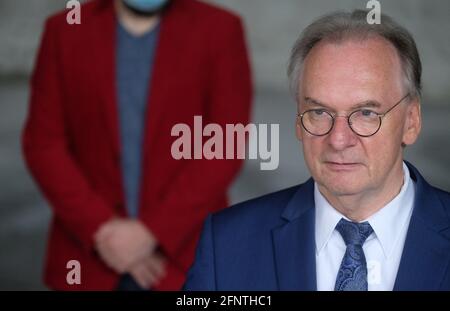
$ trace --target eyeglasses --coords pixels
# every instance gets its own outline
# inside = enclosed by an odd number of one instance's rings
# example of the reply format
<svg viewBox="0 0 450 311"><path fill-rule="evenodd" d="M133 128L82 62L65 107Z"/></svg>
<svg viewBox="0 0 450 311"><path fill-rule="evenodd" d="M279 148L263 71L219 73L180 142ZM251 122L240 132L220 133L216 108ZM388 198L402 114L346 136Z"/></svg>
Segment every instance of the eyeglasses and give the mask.
<svg viewBox="0 0 450 311"><path fill-rule="evenodd" d="M382 119L391 111L405 99L409 96L409 93L384 113L380 114L370 109L365 108L356 110L345 116L339 116L324 109L314 109L308 110L298 115L299 118L304 129L309 133L315 136L324 136L331 132L335 122L335 117L346 117L350 128L356 135L363 137L369 137L375 135L381 127Z"/></svg>

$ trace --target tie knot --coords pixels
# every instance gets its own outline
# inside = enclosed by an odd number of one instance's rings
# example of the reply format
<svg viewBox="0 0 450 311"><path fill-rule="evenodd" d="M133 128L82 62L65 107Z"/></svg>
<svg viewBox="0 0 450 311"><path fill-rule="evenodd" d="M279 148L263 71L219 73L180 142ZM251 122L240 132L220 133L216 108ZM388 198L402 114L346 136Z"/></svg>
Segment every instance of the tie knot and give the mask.
<svg viewBox="0 0 450 311"><path fill-rule="evenodd" d="M346 245L352 244L353 245L363 245L365 241L370 235L374 231L370 225L367 221L362 223L357 223L348 221L342 218L337 225L336 229L341 235L344 240Z"/></svg>

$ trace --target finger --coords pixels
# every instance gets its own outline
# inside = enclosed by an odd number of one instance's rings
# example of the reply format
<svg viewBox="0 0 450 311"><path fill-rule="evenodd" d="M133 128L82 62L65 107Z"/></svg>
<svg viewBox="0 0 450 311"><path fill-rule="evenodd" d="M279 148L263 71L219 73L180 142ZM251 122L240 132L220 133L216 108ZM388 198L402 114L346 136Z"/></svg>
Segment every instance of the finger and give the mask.
<svg viewBox="0 0 450 311"><path fill-rule="evenodd" d="M136 266L135 266L132 271L132 275L141 287L145 288L149 288L155 281L156 278L148 270L144 265L140 264Z"/></svg>
<svg viewBox="0 0 450 311"><path fill-rule="evenodd" d="M151 285L153 285L159 282L164 275L165 273L164 269L160 269L160 267L162 267L161 263L158 262L158 259L154 258L151 257L153 256L149 256L142 261L141 260L141 264L147 272L151 277Z"/></svg>
<svg viewBox="0 0 450 311"><path fill-rule="evenodd" d="M147 279L144 277L143 277L141 272L139 270L141 269L138 267L134 267L130 272L130 273L134 280L138 283L140 287L145 288L146 288L147 284Z"/></svg>
<svg viewBox="0 0 450 311"><path fill-rule="evenodd" d="M116 258L121 270L125 270L126 271L132 269L133 267L142 263L142 260L136 260L129 255L129 253L115 251L114 253Z"/></svg>
<svg viewBox="0 0 450 311"><path fill-rule="evenodd" d="M160 279L165 276L166 271L165 270L165 265L162 259L156 256L153 255L146 259L145 264L147 268L153 274L159 279Z"/></svg>

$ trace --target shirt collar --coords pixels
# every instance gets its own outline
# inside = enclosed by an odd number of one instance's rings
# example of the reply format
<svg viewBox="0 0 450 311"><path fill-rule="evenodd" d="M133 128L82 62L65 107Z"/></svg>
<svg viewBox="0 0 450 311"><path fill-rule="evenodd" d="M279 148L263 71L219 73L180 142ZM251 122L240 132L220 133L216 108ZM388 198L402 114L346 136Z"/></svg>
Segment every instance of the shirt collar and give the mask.
<svg viewBox="0 0 450 311"><path fill-rule="evenodd" d="M314 195L315 205L316 223L315 227L316 249L316 253L319 254L328 242L337 224L341 218L345 217L330 205L323 195L320 192L318 186L316 182L314 182Z"/></svg>
<svg viewBox="0 0 450 311"><path fill-rule="evenodd" d="M404 182L398 195L392 199L389 203L367 219L374 231L376 237L381 245L384 254L387 259L391 255L394 248L399 239L402 229L407 223L412 211L414 199L414 186L408 168L403 162ZM320 193L317 183L314 183L314 195L316 211L316 224L315 228L316 250L318 255L327 244L337 224L341 218L349 219L343 215L331 206L324 196Z"/></svg>

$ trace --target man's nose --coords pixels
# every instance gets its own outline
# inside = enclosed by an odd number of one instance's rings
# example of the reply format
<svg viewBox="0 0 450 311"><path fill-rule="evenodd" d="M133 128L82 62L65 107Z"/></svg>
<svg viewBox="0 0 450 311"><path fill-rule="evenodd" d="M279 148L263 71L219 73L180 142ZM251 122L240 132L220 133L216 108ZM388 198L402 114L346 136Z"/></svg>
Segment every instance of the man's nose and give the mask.
<svg viewBox="0 0 450 311"><path fill-rule="evenodd" d="M343 150L356 144L357 142L357 136L350 127L348 121L347 117L343 116L336 116L333 127L331 131L328 135L328 140L330 145L336 150Z"/></svg>

